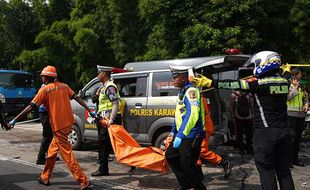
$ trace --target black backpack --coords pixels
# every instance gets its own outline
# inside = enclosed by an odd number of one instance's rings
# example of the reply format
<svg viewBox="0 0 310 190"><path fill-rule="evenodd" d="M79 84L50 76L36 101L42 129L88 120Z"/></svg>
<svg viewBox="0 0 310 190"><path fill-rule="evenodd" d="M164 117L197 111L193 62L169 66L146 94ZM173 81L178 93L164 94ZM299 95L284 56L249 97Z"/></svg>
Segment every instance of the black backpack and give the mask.
<svg viewBox="0 0 310 190"><path fill-rule="evenodd" d="M250 112L250 102L248 97L247 94L242 92L241 95L237 95L238 98L237 99L236 105L237 111L239 115L239 116L244 117L245 117L249 116Z"/></svg>

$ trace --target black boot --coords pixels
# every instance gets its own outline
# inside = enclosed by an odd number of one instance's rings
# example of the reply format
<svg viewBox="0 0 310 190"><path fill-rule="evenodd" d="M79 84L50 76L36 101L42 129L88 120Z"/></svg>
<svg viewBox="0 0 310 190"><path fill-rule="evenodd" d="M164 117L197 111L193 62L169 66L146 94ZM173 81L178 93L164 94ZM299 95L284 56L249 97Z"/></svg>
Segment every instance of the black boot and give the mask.
<svg viewBox="0 0 310 190"><path fill-rule="evenodd" d="M224 170L224 178L227 179L230 175L232 171L233 165L232 163L227 161L223 158L221 162L220 163L221 167L222 166Z"/></svg>

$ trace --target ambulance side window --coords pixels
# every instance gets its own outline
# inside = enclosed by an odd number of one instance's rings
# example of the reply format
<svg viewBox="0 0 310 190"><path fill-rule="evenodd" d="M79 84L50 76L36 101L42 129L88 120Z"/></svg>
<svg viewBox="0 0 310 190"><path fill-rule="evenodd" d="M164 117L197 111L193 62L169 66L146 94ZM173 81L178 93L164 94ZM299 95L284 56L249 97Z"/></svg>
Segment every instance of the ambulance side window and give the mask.
<svg viewBox="0 0 310 190"><path fill-rule="evenodd" d="M115 82L118 87L119 91L121 97L145 97L146 95L146 84L147 78L145 77L135 77L133 78L128 78L116 79L114 80Z"/></svg>
<svg viewBox="0 0 310 190"><path fill-rule="evenodd" d="M166 71L168 72L153 73L152 91L152 96L176 96L178 93L178 89L174 87L172 81L173 81L171 73L171 72Z"/></svg>

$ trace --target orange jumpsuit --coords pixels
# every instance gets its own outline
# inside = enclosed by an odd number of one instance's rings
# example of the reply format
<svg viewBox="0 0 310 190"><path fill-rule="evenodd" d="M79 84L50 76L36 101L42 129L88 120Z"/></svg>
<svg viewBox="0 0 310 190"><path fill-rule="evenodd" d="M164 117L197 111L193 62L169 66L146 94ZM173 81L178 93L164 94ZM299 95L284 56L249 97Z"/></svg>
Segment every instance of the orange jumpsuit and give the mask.
<svg viewBox="0 0 310 190"><path fill-rule="evenodd" d="M74 122L73 114L71 109L70 100L75 95L71 88L67 85L63 83L57 82L53 82L55 83L50 83L40 89L38 93L31 102L39 107L42 103L47 107L48 112L53 133L53 138L48 150L48 155L44 169L41 175L42 180L46 182L49 180L56 160L57 152L59 151L63 160L72 174L75 179L80 183L81 187L88 186L89 182L75 158L73 154L72 148L67 139L68 135L71 131L71 126Z"/></svg>
<svg viewBox="0 0 310 190"><path fill-rule="evenodd" d="M209 109L208 109L206 97L205 99L203 96L202 101L204 103L205 113L205 120L206 134L206 138L204 139L203 140L201 147L200 158L197 162L198 165L201 165L201 159L204 159L215 165L217 165L222 161L222 157L214 152L209 150L209 139L212 135L214 132L214 128L210 113Z"/></svg>

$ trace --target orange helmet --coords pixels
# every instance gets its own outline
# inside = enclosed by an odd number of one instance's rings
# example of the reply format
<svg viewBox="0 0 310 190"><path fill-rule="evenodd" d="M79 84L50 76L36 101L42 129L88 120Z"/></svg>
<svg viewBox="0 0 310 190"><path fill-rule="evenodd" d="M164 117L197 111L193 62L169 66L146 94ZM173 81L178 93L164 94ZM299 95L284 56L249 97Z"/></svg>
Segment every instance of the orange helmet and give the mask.
<svg viewBox="0 0 310 190"><path fill-rule="evenodd" d="M41 75L53 77L57 77L57 72L55 67L53 66L49 66L49 65L45 67L42 71L40 75L43 76Z"/></svg>

